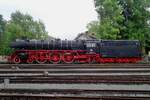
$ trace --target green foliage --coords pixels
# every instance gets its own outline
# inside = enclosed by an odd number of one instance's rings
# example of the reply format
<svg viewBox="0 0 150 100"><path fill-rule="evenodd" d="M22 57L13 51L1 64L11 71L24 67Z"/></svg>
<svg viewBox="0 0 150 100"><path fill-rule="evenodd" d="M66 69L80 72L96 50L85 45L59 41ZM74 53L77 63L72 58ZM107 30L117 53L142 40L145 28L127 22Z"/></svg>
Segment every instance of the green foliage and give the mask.
<svg viewBox="0 0 150 100"><path fill-rule="evenodd" d="M141 41L143 45L146 49L150 49L150 25L148 24L148 20L150 20L150 11L148 11L148 9L150 6L150 0L94 0L97 13L98 13L99 20L97 21L92 22L87 25L88 30L92 33L96 33L98 38L105 39L136 39Z"/></svg>
<svg viewBox="0 0 150 100"><path fill-rule="evenodd" d="M5 30L5 26L6 22L4 20L2 15L0 15L0 42Z"/></svg>
<svg viewBox="0 0 150 100"><path fill-rule="evenodd" d="M18 38L22 38L25 37L29 39L46 39L48 37L48 33L46 32L44 23L41 20L37 21L33 20L33 17L28 14L24 14L18 11L15 11L17 12L11 14L11 20L7 21L7 22L3 20L2 16L0 14L0 37L1 36L0 39L0 55L9 55L13 50L9 47L11 42ZM2 36L1 34L3 34Z"/></svg>
<svg viewBox="0 0 150 100"><path fill-rule="evenodd" d="M88 27L89 31L93 33L93 32L97 34L98 38L105 39L119 39L121 38L120 33L120 32L124 27L123 28L122 24L124 20L124 16L120 13L122 13L122 8L119 4L118 6L117 0L97 0L96 2L95 0L96 9L99 15L99 19L101 19L96 23L98 23L97 26L95 24L95 22L90 23L87 27ZM96 27L97 31L96 29L96 31L92 30L95 29L92 27Z"/></svg>
<svg viewBox="0 0 150 100"><path fill-rule="evenodd" d="M5 32L4 37L6 37L2 39L3 43L2 41L0 45L1 45L0 51L0 55L7 55L11 54L12 50L13 51L10 47L10 44L12 39L10 38L12 38L12 34L8 32Z"/></svg>
<svg viewBox="0 0 150 100"><path fill-rule="evenodd" d="M22 14L21 12L17 11L16 12L11 14L11 19L10 23L15 24L17 29L19 29L17 28L21 29L21 34L18 36L22 37L26 37L30 39L36 38L37 39L43 39L43 37L46 37L48 33L46 32L45 27L42 21L38 20L40 21L34 21L32 16L31 16L27 14ZM18 34L20 33L15 33Z"/></svg>

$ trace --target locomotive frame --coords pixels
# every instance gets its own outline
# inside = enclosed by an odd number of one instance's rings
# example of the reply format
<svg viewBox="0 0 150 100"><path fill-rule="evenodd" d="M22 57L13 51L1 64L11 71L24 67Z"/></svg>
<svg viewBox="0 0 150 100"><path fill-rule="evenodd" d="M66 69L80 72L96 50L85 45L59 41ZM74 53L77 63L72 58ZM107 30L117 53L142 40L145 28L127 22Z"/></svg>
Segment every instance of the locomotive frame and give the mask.
<svg viewBox="0 0 150 100"><path fill-rule="evenodd" d="M91 53L87 53L87 51L83 50L17 50L16 52L11 55L9 61L12 63L16 63L16 64L24 62L26 62L30 64L36 62L40 64L49 63L57 64L60 63L69 63L67 64L72 63L135 63L141 60L141 57L119 58L105 58L100 55L101 54ZM20 54L23 53L27 55L28 56L27 60L22 60L20 59L20 55L18 54Z"/></svg>

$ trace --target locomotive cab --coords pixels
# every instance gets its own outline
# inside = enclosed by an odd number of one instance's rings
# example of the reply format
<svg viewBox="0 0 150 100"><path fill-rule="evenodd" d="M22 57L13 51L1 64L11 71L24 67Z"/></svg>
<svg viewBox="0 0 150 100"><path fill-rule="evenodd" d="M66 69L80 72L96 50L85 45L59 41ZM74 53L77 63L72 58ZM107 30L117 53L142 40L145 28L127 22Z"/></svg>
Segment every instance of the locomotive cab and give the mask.
<svg viewBox="0 0 150 100"><path fill-rule="evenodd" d="M90 53L99 53L99 46L97 45L99 45L97 40L87 40L87 42L86 40L84 44L85 46L85 47L89 54Z"/></svg>

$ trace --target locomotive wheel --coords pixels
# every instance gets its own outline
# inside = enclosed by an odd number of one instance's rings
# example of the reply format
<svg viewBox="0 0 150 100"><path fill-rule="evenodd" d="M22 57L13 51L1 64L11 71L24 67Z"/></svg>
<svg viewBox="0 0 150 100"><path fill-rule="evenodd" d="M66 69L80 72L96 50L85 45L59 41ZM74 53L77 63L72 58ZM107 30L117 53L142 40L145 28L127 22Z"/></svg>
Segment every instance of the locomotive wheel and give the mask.
<svg viewBox="0 0 150 100"><path fill-rule="evenodd" d="M89 57L88 59L87 57L87 63L92 64L96 62L94 58Z"/></svg>
<svg viewBox="0 0 150 100"><path fill-rule="evenodd" d="M100 63L105 63L105 61L102 57L100 60Z"/></svg>
<svg viewBox="0 0 150 100"><path fill-rule="evenodd" d="M133 59L132 58L131 63L137 63L137 59Z"/></svg>
<svg viewBox="0 0 150 100"><path fill-rule="evenodd" d="M28 58L27 61L27 63L32 64L33 63L33 59L32 58Z"/></svg>
<svg viewBox="0 0 150 100"><path fill-rule="evenodd" d="M46 59L45 60L46 56L43 52L41 52L37 53L36 57L37 55L36 61L37 63L42 64L46 63L47 60Z"/></svg>
<svg viewBox="0 0 150 100"><path fill-rule="evenodd" d="M16 65L17 64L21 63L21 59L16 55L13 59L13 61Z"/></svg>
<svg viewBox="0 0 150 100"><path fill-rule="evenodd" d="M63 61L66 63L70 63L74 62L74 55L71 53L65 53L63 56Z"/></svg>
<svg viewBox="0 0 150 100"><path fill-rule="evenodd" d="M40 58L36 60L37 63L42 64L46 63L47 60L43 58Z"/></svg>
<svg viewBox="0 0 150 100"><path fill-rule="evenodd" d="M56 64L60 63L61 59L61 54L59 53L52 53L50 56L50 60L51 58L50 62L54 64Z"/></svg>

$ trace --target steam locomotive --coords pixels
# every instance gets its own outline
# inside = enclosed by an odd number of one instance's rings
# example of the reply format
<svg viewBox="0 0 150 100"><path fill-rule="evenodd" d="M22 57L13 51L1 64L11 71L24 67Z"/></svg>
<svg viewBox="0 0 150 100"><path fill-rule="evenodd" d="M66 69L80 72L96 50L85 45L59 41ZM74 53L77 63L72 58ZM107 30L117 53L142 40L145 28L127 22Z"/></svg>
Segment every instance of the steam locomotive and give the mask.
<svg viewBox="0 0 150 100"><path fill-rule="evenodd" d="M11 47L15 50L11 55L9 59L10 62L18 64L19 63L41 63L39 64L47 63L51 63L55 64L62 63L135 63L141 60L142 58L141 46L139 41L137 40L63 40L58 39L54 40L17 40L13 42L12 41Z"/></svg>

